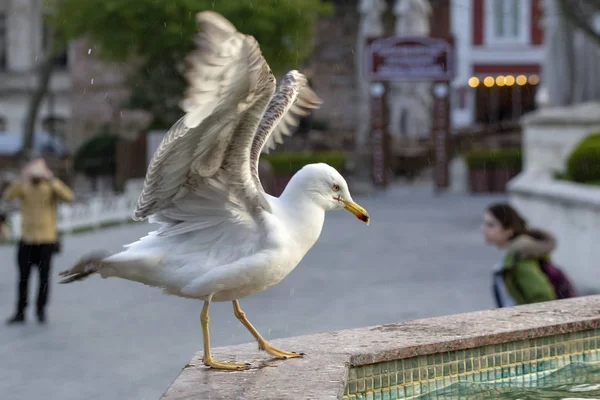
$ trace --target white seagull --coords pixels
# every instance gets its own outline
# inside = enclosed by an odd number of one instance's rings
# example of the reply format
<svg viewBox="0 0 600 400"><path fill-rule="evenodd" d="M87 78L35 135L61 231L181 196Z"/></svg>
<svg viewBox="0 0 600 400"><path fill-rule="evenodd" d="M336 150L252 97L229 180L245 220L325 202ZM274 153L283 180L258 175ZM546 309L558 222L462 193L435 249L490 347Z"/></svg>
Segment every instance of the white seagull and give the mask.
<svg viewBox="0 0 600 400"><path fill-rule="evenodd" d="M200 30L196 39L196 49L188 56L191 66L186 75L189 87L181 107L185 113L169 130L151 160L133 218L160 224L159 228L135 242L124 246L125 250L113 255L93 255L81 260L71 268L60 273L65 278L60 283L77 281L97 273L103 278L116 277L160 288L168 294L205 301L200 317L204 343L203 363L209 367L232 370L246 369L249 365L215 361L211 355L209 333L209 306L211 302L232 301L235 315L257 340L260 349L279 359L300 357L304 354L276 349L267 342L247 319L237 300L261 292L278 283L296 267L320 236L326 211L344 208L368 224L368 212L352 200L346 181L333 167L320 163L305 166L293 176L280 197L272 197L264 191L258 176L259 155L282 141L282 135L290 135L290 128L298 124L296 115L305 115L322 103L308 85L305 76L294 70L287 72L277 90L275 79L254 38L241 33L224 17L210 10L196 14Z"/></svg>

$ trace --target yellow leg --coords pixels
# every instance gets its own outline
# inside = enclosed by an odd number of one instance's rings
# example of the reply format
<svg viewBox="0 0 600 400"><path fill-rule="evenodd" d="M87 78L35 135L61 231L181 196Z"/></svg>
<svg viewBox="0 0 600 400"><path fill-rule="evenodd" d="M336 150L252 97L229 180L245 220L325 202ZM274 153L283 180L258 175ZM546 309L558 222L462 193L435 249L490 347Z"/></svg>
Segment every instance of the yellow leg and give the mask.
<svg viewBox="0 0 600 400"><path fill-rule="evenodd" d="M201 324L203 332L204 355L203 360L204 365L217 369L232 370L244 370L248 368L250 364L238 364L234 363L224 362L215 361L212 356L210 348L209 325L209 319L208 313L210 301L205 301L200 317Z"/></svg>
<svg viewBox="0 0 600 400"><path fill-rule="evenodd" d="M280 359L284 359L302 357L305 353L289 352L280 350L274 347L267 342L249 321L246 317L245 313L241 309L238 301L234 299L233 304L234 310L234 314L239 321L247 328L257 341L260 350L264 350L269 354L275 357Z"/></svg>

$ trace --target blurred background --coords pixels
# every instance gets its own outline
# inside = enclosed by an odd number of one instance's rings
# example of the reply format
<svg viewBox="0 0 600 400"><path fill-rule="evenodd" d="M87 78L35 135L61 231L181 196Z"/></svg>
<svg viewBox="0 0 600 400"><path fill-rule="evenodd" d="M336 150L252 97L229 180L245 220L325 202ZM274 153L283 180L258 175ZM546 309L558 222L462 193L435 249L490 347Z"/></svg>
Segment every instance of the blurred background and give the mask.
<svg viewBox="0 0 600 400"><path fill-rule="evenodd" d="M320 109L302 120L296 132L268 156L262 156L260 170L266 191L278 196L294 172L309 162L323 161L339 169L348 180L354 197L371 212L372 222L369 228L342 214L328 216L321 239L297 269L277 287L241 302L250 319L266 337L272 338L387 323L494 307L491 272L500 252L485 245L479 229L484 211L491 202L510 201L532 224L549 229L559 239L554 260L569 274L580 294L600 293L599 250L594 238L600 237L600 81L596 76L600 58L600 5L594 0L89 0L0 0L0 190L11 184L31 158L43 157L54 174L74 191L74 202L59 206L57 223L63 250L54 258L47 325L0 326L0 399L157 399L201 345L200 303L165 296L159 291L129 282L94 279L66 287L56 285L55 274L92 249L115 251L154 228L146 223L130 223L149 160L169 127L183 114L178 106L185 89L185 56L193 47L197 11L212 9L226 16L241 32L255 36L277 79L292 68L303 72L324 102ZM424 38L433 38L451 46L440 67L449 74L438 92L432 78L408 79L405 71L438 65L439 59L420 62L418 56L389 62L397 77L381 78L383 98L372 87L373 58L385 64L385 52L369 47L375 38L392 38L405 47L437 52ZM0 312L8 317L13 307L17 275L15 245L20 236L19 202L2 202L10 234L0 249ZM214 346L247 342L252 339L234 317L228 303L212 308Z"/></svg>

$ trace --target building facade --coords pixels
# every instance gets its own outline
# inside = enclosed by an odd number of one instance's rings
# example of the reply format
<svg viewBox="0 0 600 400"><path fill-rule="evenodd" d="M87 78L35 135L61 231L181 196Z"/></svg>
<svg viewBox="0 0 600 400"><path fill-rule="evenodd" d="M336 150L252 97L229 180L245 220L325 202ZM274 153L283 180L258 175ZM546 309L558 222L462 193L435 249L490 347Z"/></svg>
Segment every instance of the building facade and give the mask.
<svg viewBox="0 0 600 400"><path fill-rule="evenodd" d="M43 5L43 0L0 0L0 135L15 135L22 138L23 126L31 94L35 90L37 79L36 69L42 60L51 32L43 21L44 14L48 12ZM70 59L68 51L56 58L55 69L51 79L48 92L41 105L36 124L36 132L47 132L60 138L64 137L71 115L70 95L71 95Z"/></svg>
<svg viewBox="0 0 600 400"><path fill-rule="evenodd" d="M542 65L544 56L541 0L451 0L451 29L455 39L456 53L456 76L453 82L454 94L452 104L452 114L453 126L458 128L475 124L495 123L502 121L516 121L524 114L534 109L536 91L539 86Z"/></svg>

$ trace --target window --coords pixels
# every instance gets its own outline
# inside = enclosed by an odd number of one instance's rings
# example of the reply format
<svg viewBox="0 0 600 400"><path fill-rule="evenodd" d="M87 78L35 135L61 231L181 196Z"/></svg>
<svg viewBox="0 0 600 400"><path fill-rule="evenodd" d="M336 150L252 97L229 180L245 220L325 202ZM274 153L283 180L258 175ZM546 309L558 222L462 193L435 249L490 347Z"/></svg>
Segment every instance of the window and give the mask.
<svg viewBox="0 0 600 400"><path fill-rule="evenodd" d="M530 0L486 0L487 16L487 20L491 23L486 23L486 30L487 42L495 42L527 44L529 40L530 20Z"/></svg>
<svg viewBox="0 0 600 400"><path fill-rule="evenodd" d="M53 137L57 137L61 139L65 137L64 136L66 131L66 120L60 117L51 115L47 117L42 120L42 129L47 132Z"/></svg>
<svg viewBox="0 0 600 400"><path fill-rule="evenodd" d="M0 117L0 135L2 135L6 133L7 131L7 123L5 118L1 116Z"/></svg>
<svg viewBox="0 0 600 400"><path fill-rule="evenodd" d="M6 27L6 15L0 11L0 70L6 69L7 65L7 48Z"/></svg>
<svg viewBox="0 0 600 400"><path fill-rule="evenodd" d="M500 38L513 37L513 38L518 37L521 28L519 15L520 13L520 8L518 4L518 0L494 0L494 14L495 36Z"/></svg>

